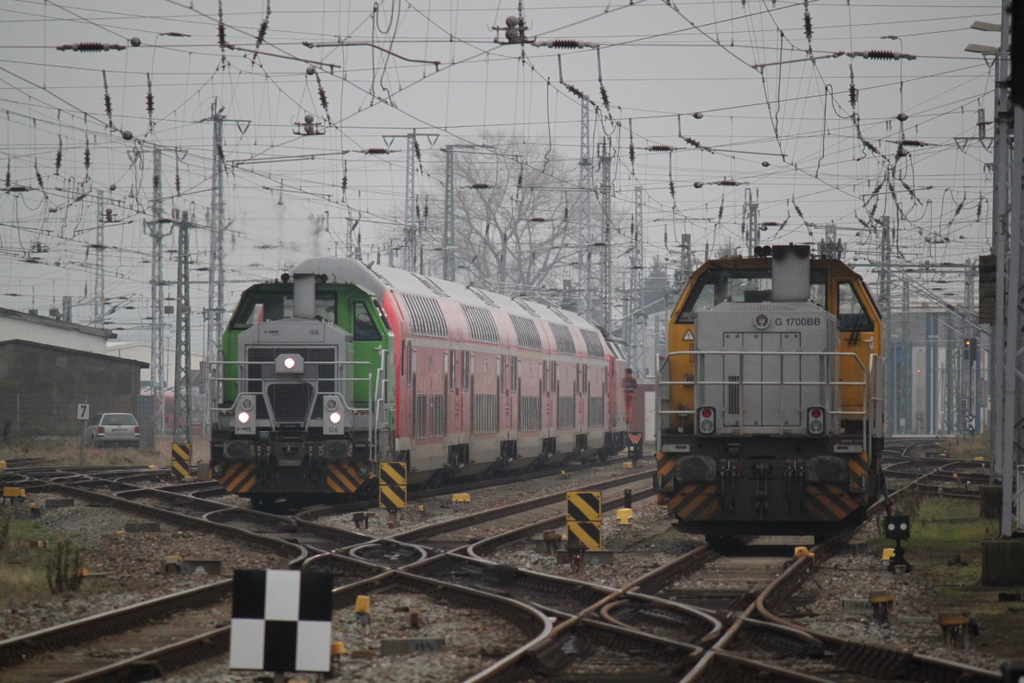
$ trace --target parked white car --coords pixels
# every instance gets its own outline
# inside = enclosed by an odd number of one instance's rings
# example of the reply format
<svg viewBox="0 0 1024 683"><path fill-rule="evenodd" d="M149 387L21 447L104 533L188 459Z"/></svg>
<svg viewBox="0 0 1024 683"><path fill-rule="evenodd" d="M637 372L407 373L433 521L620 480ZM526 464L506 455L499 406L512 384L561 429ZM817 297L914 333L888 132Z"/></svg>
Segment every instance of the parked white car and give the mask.
<svg viewBox="0 0 1024 683"><path fill-rule="evenodd" d="M106 445L132 447L139 447L141 441L140 428L134 415L127 413L105 413L100 416L98 423L89 427L89 435L90 443L94 446L102 446Z"/></svg>

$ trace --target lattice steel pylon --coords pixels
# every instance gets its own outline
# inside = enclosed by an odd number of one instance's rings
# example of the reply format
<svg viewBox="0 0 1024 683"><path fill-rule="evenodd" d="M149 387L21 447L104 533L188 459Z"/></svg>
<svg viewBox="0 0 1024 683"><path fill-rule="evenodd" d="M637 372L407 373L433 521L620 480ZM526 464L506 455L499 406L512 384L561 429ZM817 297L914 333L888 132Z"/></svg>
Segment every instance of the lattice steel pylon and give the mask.
<svg viewBox="0 0 1024 683"><path fill-rule="evenodd" d="M191 366L190 321L191 310L190 301L190 238L189 233L192 228L188 212L175 212L175 221L178 232L178 254L176 312L174 431L174 443L191 443Z"/></svg>
<svg viewBox="0 0 1024 683"><path fill-rule="evenodd" d="M634 369L634 374L641 372L644 365L647 325L647 312L643 310L644 304L645 264L643 232L643 189L637 185L634 191L634 215L631 227L629 258L630 264L629 287L622 324L623 334L629 366Z"/></svg>
<svg viewBox="0 0 1024 683"><path fill-rule="evenodd" d="M171 234L171 229L164 233L164 225L173 221L163 218L161 148L153 147L153 203L152 210L153 220L145 222L145 227L152 240L151 269L151 392L153 399L153 418L154 434L165 434L165 405L164 396L166 385L164 353L164 315L163 300L164 296L163 265L163 239Z"/></svg>

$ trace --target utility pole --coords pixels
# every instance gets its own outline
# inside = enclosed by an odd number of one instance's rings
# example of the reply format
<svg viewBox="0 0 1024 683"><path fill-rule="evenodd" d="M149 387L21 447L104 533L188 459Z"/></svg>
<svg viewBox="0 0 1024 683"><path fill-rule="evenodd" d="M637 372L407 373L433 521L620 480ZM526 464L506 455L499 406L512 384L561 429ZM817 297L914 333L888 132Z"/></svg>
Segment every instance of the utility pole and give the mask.
<svg viewBox="0 0 1024 683"><path fill-rule="evenodd" d="M432 147L440 136L436 134L419 134L414 130L406 135L405 211L404 238L402 248L402 267L407 270L413 271L417 270L419 232L421 227L417 210L415 188L415 173L416 165L421 162L421 150L419 144L419 137L424 137ZM389 148L398 136L383 136Z"/></svg>
<svg viewBox="0 0 1024 683"><path fill-rule="evenodd" d="M454 192L455 188L454 171L454 152L461 150L489 148L494 149L488 145L459 144L461 145L448 145L443 148L445 155L445 192L444 215L444 228L442 238L442 280L455 281L456 261L455 228L455 207Z"/></svg>
<svg viewBox="0 0 1024 683"><path fill-rule="evenodd" d="M603 251L602 266L602 280L600 288L601 308L601 319L604 329L610 332L612 321L612 269L611 265L612 245L612 226L611 205L612 187L611 174L612 148L610 135L606 137L600 147L600 159L602 176L601 199L603 234L601 243Z"/></svg>
<svg viewBox="0 0 1024 683"><path fill-rule="evenodd" d="M178 232L178 252L176 318L175 333L175 390L174 413L174 443L183 444L191 444L191 376L190 317L191 313L190 298L190 262L189 231L193 228L188 212L175 213L174 217Z"/></svg>
<svg viewBox="0 0 1024 683"><path fill-rule="evenodd" d="M645 372L644 367L647 325L647 312L643 310L644 303L643 286L645 281L644 276L643 203L643 192L641 187L637 186L634 191L634 217L631 225L629 290L627 295L622 327L629 364L634 370L634 374L640 376Z"/></svg>
<svg viewBox="0 0 1024 683"><path fill-rule="evenodd" d="M220 358L220 342L223 326L225 277L224 262L224 185L225 165L223 146L223 124L226 118L223 114L223 107L219 107L215 97L211 107L211 115L202 122L213 122L211 190L210 216L209 220L210 234L210 258L208 276L208 303L205 316L207 337L205 351L205 380L209 377L213 366ZM212 403L217 402L220 397L209 395L208 400ZM205 384L212 393L213 386L206 380Z"/></svg>
<svg viewBox="0 0 1024 683"><path fill-rule="evenodd" d="M582 290L582 309L585 314L592 316L592 277L590 265L591 244L594 242L591 221L591 205L590 194L594 186L593 179L593 167L591 150L590 111L591 100L584 96L581 100L579 180L580 191L582 195L582 204L580 208L580 218L581 224L579 254L577 260L578 273L577 280L578 284L577 288Z"/></svg>
<svg viewBox="0 0 1024 683"><path fill-rule="evenodd" d="M893 434L898 433L895 371L896 367L892 335L892 249L889 216L882 216L879 220L881 228L880 259L881 263L878 275L879 291L879 303L883 326L883 342L882 347L884 356L887 360L885 371L886 400L885 404L886 420L889 432Z"/></svg>
<svg viewBox="0 0 1024 683"><path fill-rule="evenodd" d="M745 188L745 202L744 207L742 229L746 244L747 256L754 257L754 249L758 246L760 237L759 208L759 193L751 188Z"/></svg>
<svg viewBox="0 0 1024 683"><path fill-rule="evenodd" d="M1009 169L1009 195L1003 188L992 201L995 214L993 242L996 253L996 318L993 343L993 377L996 381L993 405L993 423L999 431L993 433L993 470L1002 473L1001 537L1011 538L1020 521L1015 515L1018 444L1022 443L1021 425L1024 406L1021 360L1019 355L1022 343L1020 326L1024 270L1022 266L1022 237L1024 206L1022 202L1022 152L1024 148L1024 81L1024 46L1011 39L1011 21L1021 21L1021 0L1003 0L1000 49L996 61L996 145L994 149L994 187L1005 185ZM1012 32L1018 38L1024 34L1020 25L1013 25ZM1014 67L1011 73L1007 59L1011 57L1011 48ZM1012 91L1007 93L1006 84L1012 80ZM1013 130L1012 145L1009 136L1011 121Z"/></svg>
<svg viewBox="0 0 1024 683"><path fill-rule="evenodd" d="M406 135L406 173L405 202L405 242L403 250L403 268L410 271L416 271L416 258L419 227L416 212L415 187L415 166L419 156L419 150L416 140L416 134L415 131Z"/></svg>
<svg viewBox="0 0 1024 683"><path fill-rule="evenodd" d="M151 368L151 390L154 403L153 408L153 420L154 434L165 434L165 403L164 399L165 387L164 340L164 313L163 249L162 244L163 238L171 234L172 228L164 233L164 225L173 221L163 218L162 203L162 181L161 148L153 147L153 203L152 212L153 220L145 222L145 228L152 241L151 264Z"/></svg>
<svg viewBox="0 0 1024 683"><path fill-rule="evenodd" d="M92 326L105 327L105 262L105 224L106 220L104 200L104 192L100 189L97 193L97 234L96 241L92 246L96 256L96 269L94 277L94 300Z"/></svg>

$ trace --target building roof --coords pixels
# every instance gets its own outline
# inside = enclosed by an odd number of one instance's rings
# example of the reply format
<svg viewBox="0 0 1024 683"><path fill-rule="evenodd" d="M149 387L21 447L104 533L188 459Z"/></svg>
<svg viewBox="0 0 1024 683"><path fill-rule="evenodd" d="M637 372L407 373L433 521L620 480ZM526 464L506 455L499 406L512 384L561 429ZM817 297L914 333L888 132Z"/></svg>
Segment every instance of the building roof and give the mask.
<svg viewBox="0 0 1024 683"><path fill-rule="evenodd" d="M25 312L4 308L0 308L0 318L9 318L46 326L97 336L103 339L111 339L116 338L116 334L111 331L105 329L87 326L58 320Z"/></svg>
<svg viewBox="0 0 1024 683"><path fill-rule="evenodd" d="M17 339L0 341L0 347L16 345L22 345L31 347L43 351L51 351L89 357L96 359L103 359L111 362L132 364L140 368L150 368L149 363L100 353L96 353L38 343L30 341Z"/></svg>

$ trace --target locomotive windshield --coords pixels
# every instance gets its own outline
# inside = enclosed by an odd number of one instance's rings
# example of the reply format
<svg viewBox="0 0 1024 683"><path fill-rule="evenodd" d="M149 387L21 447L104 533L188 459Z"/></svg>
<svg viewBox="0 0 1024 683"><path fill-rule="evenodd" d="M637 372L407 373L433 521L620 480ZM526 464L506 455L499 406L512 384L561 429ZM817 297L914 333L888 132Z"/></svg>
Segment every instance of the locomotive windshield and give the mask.
<svg viewBox="0 0 1024 683"><path fill-rule="evenodd" d="M294 317L294 301L291 289L278 291L259 290L246 292L243 296L238 308L232 319L230 330L244 330L256 323L271 321ZM336 313L336 298L333 292L316 292L315 315L319 318L337 324Z"/></svg>
<svg viewBox="0 0 1024 683"><path fill-rule="evenodd" d="M710 269L703 274L694 285L682 309L677 322L693 322L697 311L709 310L722 303L729 302L742 302L749 303L771 301L772 277L770 268L765 269ZM826 297L826 271L811 269L811 301L825 309Z"/></svg>

